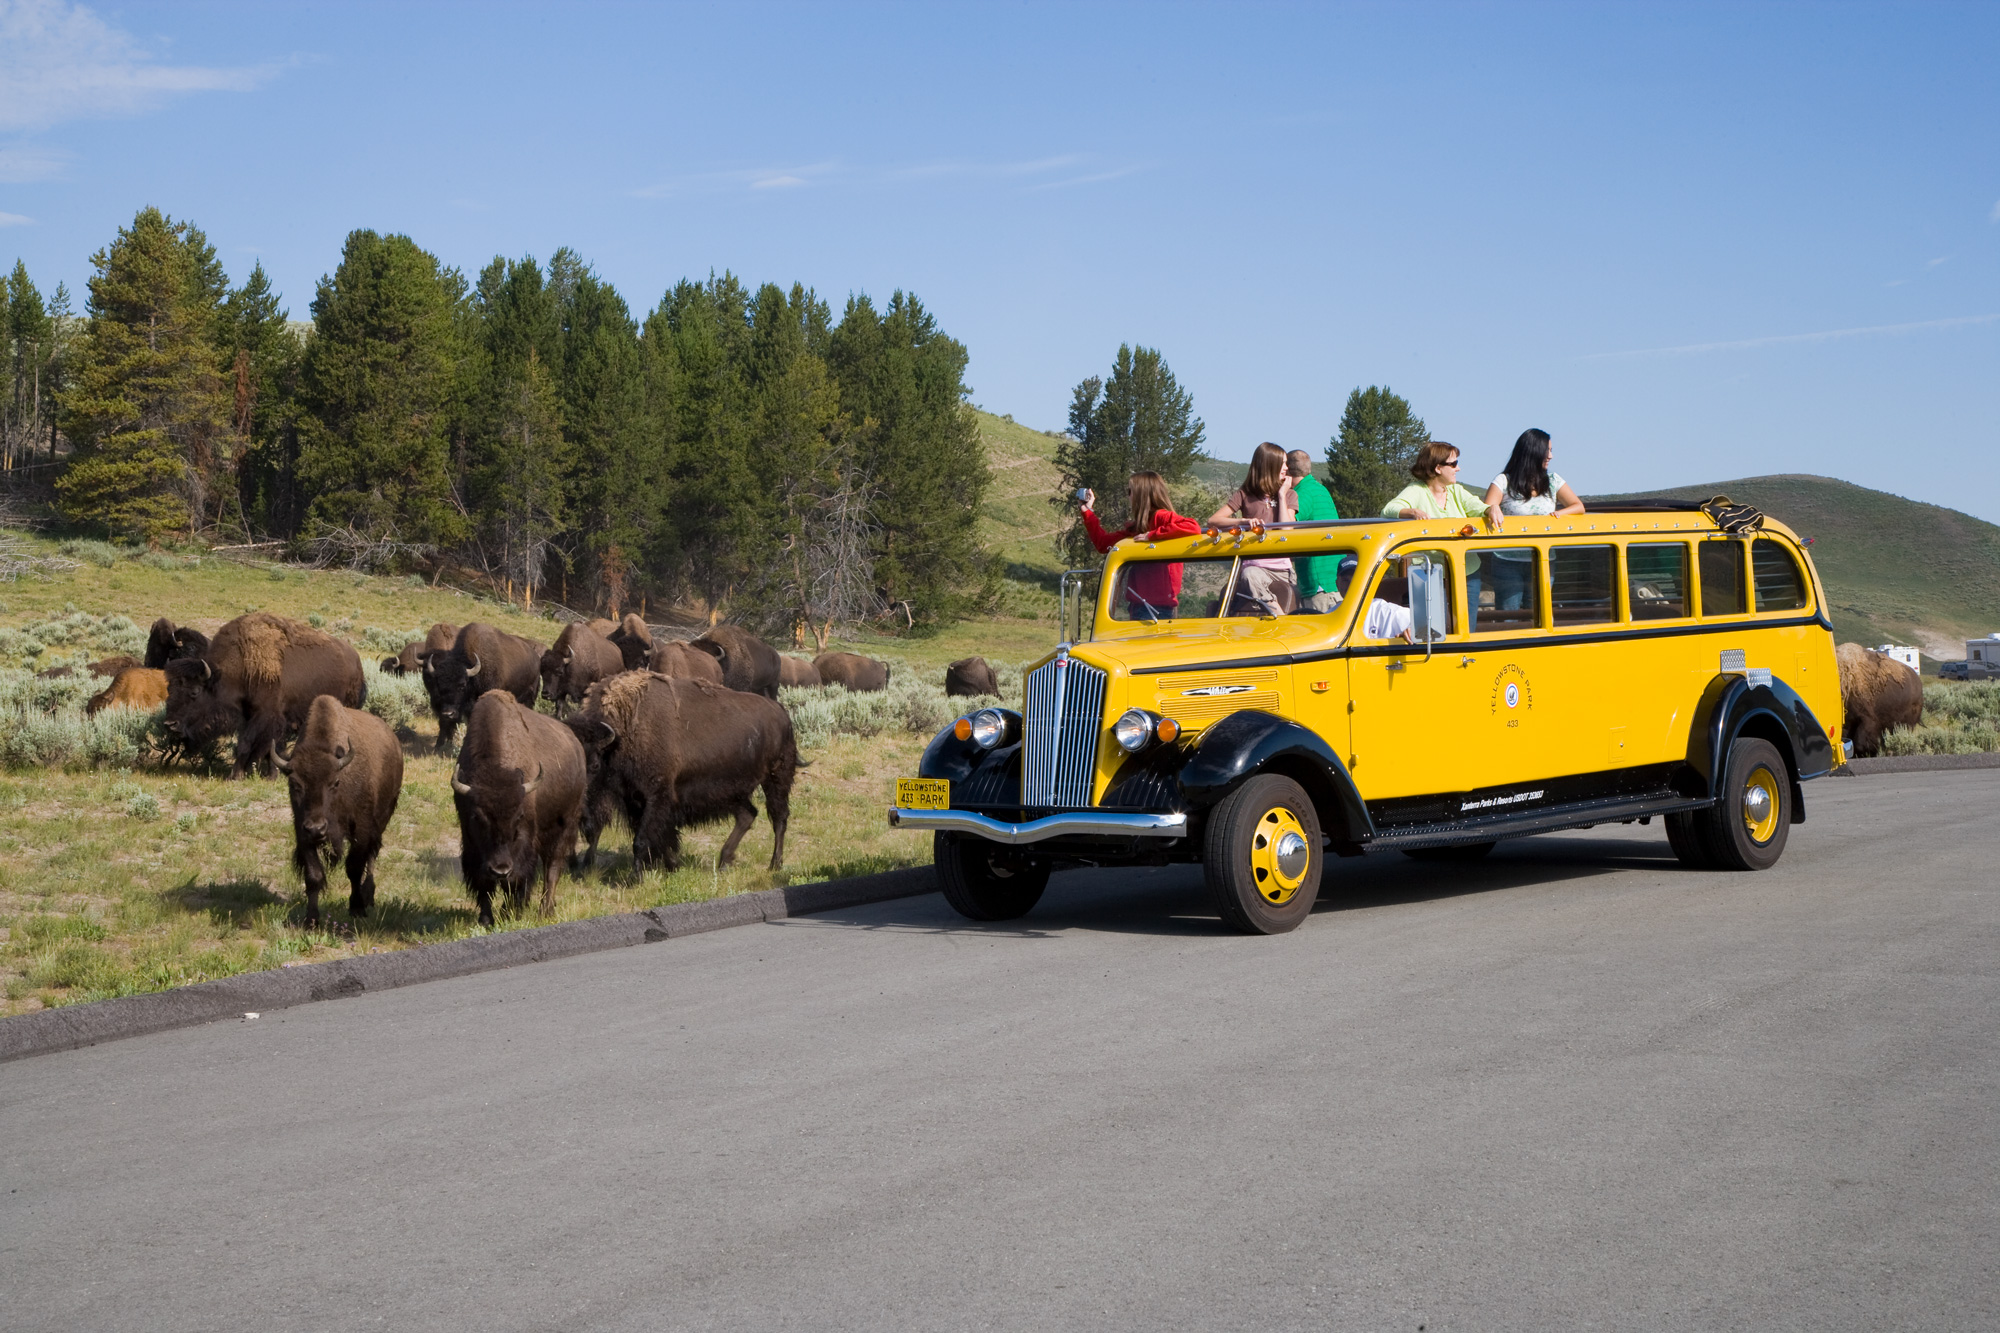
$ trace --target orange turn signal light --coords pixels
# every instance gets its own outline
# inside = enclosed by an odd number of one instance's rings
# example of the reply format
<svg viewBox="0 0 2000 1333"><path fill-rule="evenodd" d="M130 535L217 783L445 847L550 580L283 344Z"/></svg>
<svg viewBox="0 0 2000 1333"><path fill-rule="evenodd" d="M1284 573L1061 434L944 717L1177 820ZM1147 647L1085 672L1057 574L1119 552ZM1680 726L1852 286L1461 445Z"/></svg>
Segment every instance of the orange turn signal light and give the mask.
<svg viewBox="0 0 2000 1333"><path fill-rule="evenodd" d="M954 724L953 731L954 737L960 741L969 741L972 736L972 728L969 718L961 717Z"/></svg>
<svg viewBox="0 0 2000 1333"><path fill-rule="evenodd" d="M1160 742L1169 743L1176 739L1180 730L1180 725L1174 719L1167 717L1162 717L1156 726L1156 734Z"/></svg>

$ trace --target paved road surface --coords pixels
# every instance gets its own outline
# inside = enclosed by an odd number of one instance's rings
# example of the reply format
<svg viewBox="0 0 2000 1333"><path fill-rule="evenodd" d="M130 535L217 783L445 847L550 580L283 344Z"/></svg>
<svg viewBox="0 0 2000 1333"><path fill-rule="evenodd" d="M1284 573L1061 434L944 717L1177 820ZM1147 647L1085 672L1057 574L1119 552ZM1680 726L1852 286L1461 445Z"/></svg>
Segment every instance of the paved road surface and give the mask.
<svg viewBox="0 0 2000 1333"><path fill-rule="evenodd" d="M1657 829L1609 828L1509 845L1479 869L1436 870L1393 856L1339 864L1348 895L1276 940L1222 934L1184 871L1072 876L1017 928L966 928L934 897L460 979L0 1066L0 1322L8 1329L1130 1329L1990 1328L2000 1325L2000 968L2000 772L1822 781L1779 869L1759 876L1681 872Z"/></svg>

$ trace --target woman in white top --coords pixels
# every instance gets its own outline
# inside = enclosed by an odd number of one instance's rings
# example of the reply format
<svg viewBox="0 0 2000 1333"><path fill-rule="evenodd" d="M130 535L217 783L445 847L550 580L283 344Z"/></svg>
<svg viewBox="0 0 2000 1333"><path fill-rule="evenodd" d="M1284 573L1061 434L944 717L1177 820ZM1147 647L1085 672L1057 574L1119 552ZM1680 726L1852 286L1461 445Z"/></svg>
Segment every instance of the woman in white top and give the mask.
<svg viewBox="0 0 2000 1333"><path fill-rule="evenodd" d="M1490 514L1496 505L1502 516L1560 516L1585 512L1583 503L1561 476L1550 470L1552 443L1548 432L1532 428L1519 435L1505 470L1490 483L1484 498ZM1521 609L1528 605L1527 589L1533 573L1533 555L1524 550L1495 552L1491 574L1496 596L1496 609Z"/></svg>

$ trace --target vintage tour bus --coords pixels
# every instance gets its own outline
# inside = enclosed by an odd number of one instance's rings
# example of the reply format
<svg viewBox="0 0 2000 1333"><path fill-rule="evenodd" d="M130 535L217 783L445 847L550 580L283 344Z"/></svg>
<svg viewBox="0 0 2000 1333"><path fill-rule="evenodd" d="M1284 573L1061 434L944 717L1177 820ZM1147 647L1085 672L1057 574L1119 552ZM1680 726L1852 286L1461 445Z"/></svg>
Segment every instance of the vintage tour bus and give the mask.
<svg viewBox="0 0 2000 1333"><path fill-rule="evenodd" d="M1675 854L1689 866L1757 870L1774 865L1805 809L1801 785L1841 763L1841 696L1824 591L1803 543L1783 525L1719 500L1704 508L1664 501L1555 518L1509 517L1497 533L1484 522L1371 519L1268 525L1155 542L1128 538L1107 555L1095 597L1064 618L1064 642L1026 673L1024 709L986 708L959 719L928 746L916 778L898 780L891 825L934 833L938 877L953 908L976 920L1011 919L1032 909L1057 866L1199 862L1220 917L1242 931L1276 934L1299 925L1319 895L1326 858L1395 851L1423 859L1477 859L1505 838L1660 817ZM1330 613L1303 613L1277 562L1331 556L1341 599ZM1254 560L1282 576L1245 580Z"/></svg>

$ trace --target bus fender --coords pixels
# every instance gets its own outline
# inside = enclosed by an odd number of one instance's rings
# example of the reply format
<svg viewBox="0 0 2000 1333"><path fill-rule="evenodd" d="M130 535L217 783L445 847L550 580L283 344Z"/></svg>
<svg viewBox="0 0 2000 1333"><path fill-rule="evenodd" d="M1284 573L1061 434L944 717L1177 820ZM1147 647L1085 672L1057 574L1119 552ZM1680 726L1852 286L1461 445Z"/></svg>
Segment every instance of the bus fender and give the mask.
<svg viewBox="0 0 2000 1333"><path fill-rule="evenodd" d="M953 784L954 797L982 769L1005 769L1010 763L1018 765L1019 741L987 751L971 740L959 740L950 725L939 732L926 749L919 764L918 773L921 777L946 779ZM997 710L1008 719L1011 733L1018 736L1022 730L1022 718L1013 710ZM1018 800L1018 774L1015 791L1011 799ZM989 780L996 774L984 774ZM978 785L992 785L990 781Z"/></svg>
<svg viewBox="0 0 2000 1333"><path fill-rule="evenodd" d="M1803 822L1803 797L1798 784L1826 775L1834 766L1831 740L1810 708L1791 686L1773 674L1768 684L1754 683L1743 674L1731 673L1716 676L1705 691L1691 728L1687 759L1699 789L1691 794L1714 797L1721 778L1720 761L1739 737L1750 733L1776 743L1792 771L1794 822Z"/></svg>
<svg viewBox="0 0 2000 1333"><path fill-rule="evenodd" d="M1249 777L1261 773L1279 773L1298 781L1315 803L1323 832L1337 844L1360 844L1374 838L1373 822L1341 757L1321 736L1299 723L1260 711L1244 710L1225 717L1202 732L1177 776L1181 797L1190 811L1211 807Z"/></svg>

